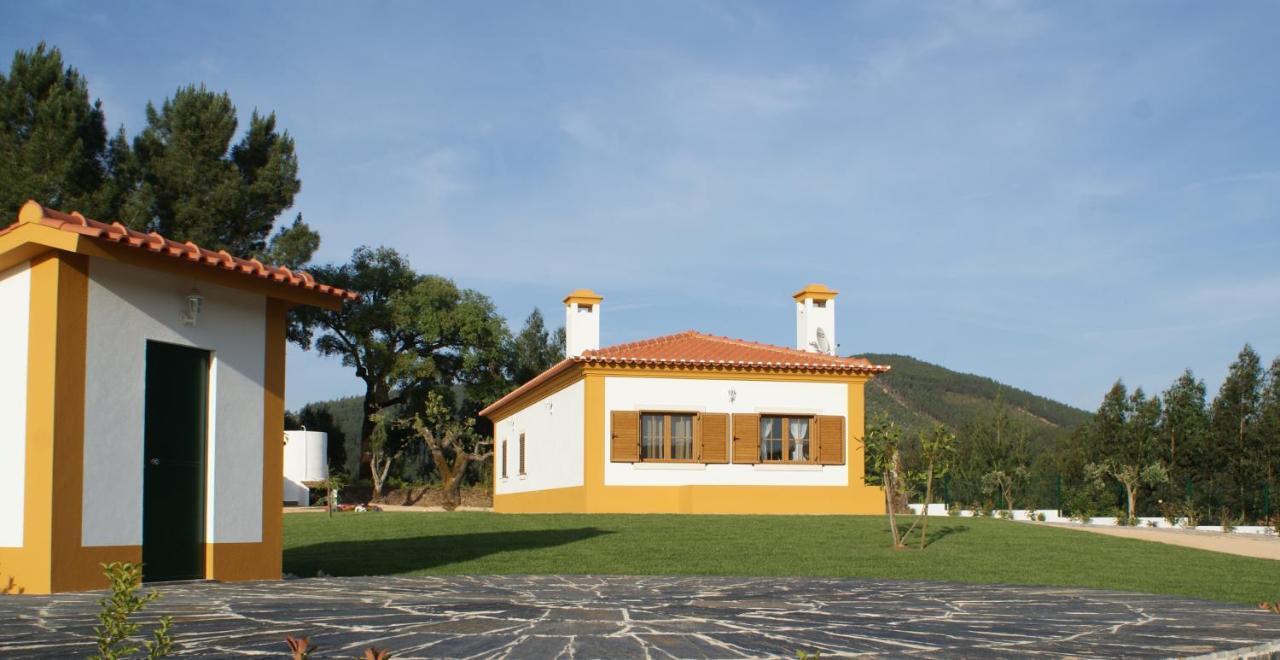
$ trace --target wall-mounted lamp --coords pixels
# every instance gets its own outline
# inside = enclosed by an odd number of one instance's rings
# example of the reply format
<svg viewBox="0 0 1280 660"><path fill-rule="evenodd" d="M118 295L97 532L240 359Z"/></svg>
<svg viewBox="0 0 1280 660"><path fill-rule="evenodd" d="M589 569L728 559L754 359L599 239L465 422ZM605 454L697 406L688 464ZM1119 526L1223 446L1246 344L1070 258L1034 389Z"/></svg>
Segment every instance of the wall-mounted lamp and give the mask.
<svg viewBox="0 0 1280 660"><path fill-rule="evenodd" d="M728 395L731 403L736 402L737 393L735 388L731 387L728 391Z"/></svg>
<svg viewBox="0 0 1280 660"><path fill-rule="evenodd" d="M184 325L191 326L196 325L203 306L204 298L197 288L193 286L189 293L185 296L183 311L179 314Z"/></svg>

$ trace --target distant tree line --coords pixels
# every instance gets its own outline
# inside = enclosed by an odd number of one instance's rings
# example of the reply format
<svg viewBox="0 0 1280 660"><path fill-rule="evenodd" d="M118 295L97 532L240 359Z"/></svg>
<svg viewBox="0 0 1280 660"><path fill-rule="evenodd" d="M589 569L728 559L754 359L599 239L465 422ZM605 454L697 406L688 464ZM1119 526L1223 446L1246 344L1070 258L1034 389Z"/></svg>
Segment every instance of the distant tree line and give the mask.
<svg viewBox="0 0 1280 660"><path fill-rule="evenodd" d="M1206 522L1275 521L1280 515L1280 356L1266 368L1256 350L1245 344L1212 400L1204 382L1188 369L1161 394L1150 395L1138 387L1131 391L1119 380L1110 388L1093 416L1056 442L1036 443L1026 415L998 395L988 407L955 428L954 455L933 478L941 481L942 498L954 505L989 510L1015 507L1062 509L1076 516L1114 515L1131 523L1139 516L1188 517ZM902 488L913 502L925 494L918 453L928 432L922 429L901 442ZM897 424L886 416L879 424Z"/></svg>

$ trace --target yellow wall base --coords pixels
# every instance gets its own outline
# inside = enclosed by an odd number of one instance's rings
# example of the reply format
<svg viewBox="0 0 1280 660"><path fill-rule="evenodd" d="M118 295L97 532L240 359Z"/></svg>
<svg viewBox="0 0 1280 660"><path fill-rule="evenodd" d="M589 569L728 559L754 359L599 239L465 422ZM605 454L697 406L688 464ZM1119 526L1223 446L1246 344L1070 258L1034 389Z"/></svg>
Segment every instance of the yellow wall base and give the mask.
<svg viewBox="0 0 1280 660"><path fill-rule="evenodd" d="M590 490L582 487L556 489L494 496L494 511L501 513L680 513L703 514L877 514L885 512L883 490L874 487L774 486L608 486Z"/></svg>
<svg viewBox="0 0 1280 660"><path fill-rule="evenodd" d="M282 561L281 548L268 543L217 543L206 545L206 578L222 581L276 580L282 577Z"/></svg>

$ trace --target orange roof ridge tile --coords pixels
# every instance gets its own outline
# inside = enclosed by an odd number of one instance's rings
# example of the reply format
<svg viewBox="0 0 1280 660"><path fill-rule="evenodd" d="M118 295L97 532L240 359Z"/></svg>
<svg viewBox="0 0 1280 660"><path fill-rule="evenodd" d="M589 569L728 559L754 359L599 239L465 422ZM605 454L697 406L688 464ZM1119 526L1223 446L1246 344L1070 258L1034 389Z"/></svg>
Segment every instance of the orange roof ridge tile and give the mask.
<svg viewBox="0 0 1280 660"><path fill-rule="evenodd" d="M109 223L89 218L77 211L68 213L45 207L30 199L22 207L16 222L0 229L0 236L7 234L24 224L40 224L44 226L196 263L201 265L268 279L347 300L358 300L358 293L316 282L314 277L302 270L295 271L283 266L270 266L258 260L237 257L224 250L215 251L204 248L191 241L183 243L169 239L154 231L146 233L128 228L118 221Z"/></svg>

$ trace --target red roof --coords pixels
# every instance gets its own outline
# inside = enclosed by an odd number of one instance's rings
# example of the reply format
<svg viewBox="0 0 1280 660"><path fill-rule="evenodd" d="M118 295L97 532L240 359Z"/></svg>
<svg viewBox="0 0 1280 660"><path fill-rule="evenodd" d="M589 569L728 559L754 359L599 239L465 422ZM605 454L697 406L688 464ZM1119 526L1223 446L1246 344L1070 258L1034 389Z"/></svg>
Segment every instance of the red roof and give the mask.
<svg viewBox="0 0 1280 660"><path fill-rule="evenodd" d="M804 373L838 373L871 375L887 372L890 366L873 364L865 358L841 357L708 334L690 330L670 335L586 351L580 356L565 359L484 409L480 414L485 415L506 405L576 364L595 365L673 367L784 371Z"/></svg>
<svg viewBox="0 0 1280 660"><path fill-rule="evenodd" d="M168 239L155 232L145 233L127 228L119 222L109 223L87 218L78 212L66 213L46 208L33 201L29 201L21 208L18 221L0 230L1 237L27 224L36 224L181 260L206 267L219 269L297 287L346 300L355 300L359 297L357 293L317 282L311 275L303 271L294 271L285 267L267 265L256 259L245 259L234 256L224 250L214 251L199 246L191 242L182 243Z"/></svg>

